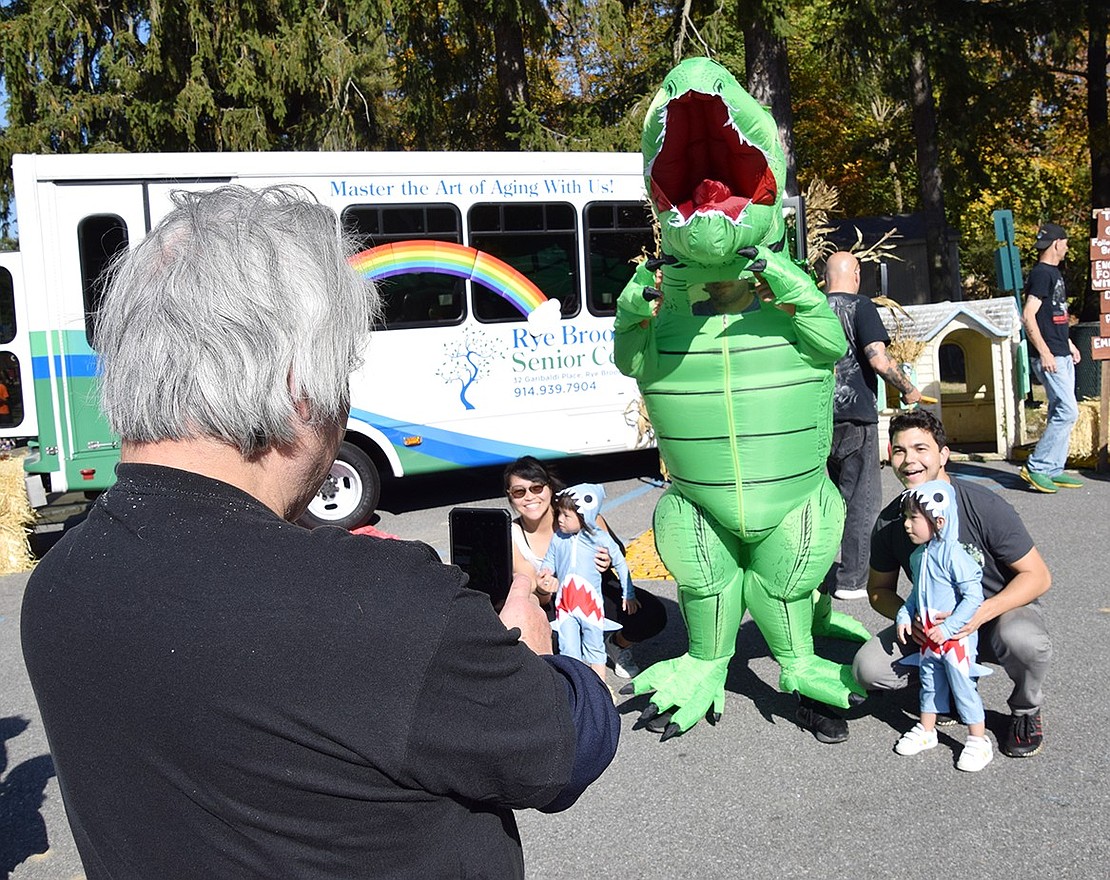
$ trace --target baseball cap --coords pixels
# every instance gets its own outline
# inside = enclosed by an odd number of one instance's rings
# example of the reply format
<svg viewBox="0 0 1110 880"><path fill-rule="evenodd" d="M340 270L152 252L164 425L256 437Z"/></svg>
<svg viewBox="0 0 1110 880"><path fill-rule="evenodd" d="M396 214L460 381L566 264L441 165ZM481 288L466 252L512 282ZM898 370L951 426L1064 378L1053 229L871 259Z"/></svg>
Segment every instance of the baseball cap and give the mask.
<svg viewBox="0 0 1110 880"><path fill-rule="evenodd" d="M1041 250L1047 249L1053 242L1059 239L1067 239L1067 234L1061 226L1051 223L1045 223L1039 229L1036 236L1035 243L1036 249Z"/></svg>

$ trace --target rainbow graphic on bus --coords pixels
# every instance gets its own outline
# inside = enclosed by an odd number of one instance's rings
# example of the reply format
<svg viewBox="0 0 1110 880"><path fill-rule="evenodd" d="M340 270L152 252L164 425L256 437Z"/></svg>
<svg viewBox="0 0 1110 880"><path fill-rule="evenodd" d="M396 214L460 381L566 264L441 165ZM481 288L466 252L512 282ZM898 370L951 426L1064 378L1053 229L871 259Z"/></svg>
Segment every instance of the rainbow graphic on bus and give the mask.
<svg viewBox="0 0 1110 880"><path fill-rule="evenodd" d="M455 243L431 240L407 240L388 243L356 254L348 259L352 267L364 277L373 280L414 272L430 272L455 276L481 283L514 305L523 315L528 316L548 299L536 285L512 266L486 252Z"/></svg>

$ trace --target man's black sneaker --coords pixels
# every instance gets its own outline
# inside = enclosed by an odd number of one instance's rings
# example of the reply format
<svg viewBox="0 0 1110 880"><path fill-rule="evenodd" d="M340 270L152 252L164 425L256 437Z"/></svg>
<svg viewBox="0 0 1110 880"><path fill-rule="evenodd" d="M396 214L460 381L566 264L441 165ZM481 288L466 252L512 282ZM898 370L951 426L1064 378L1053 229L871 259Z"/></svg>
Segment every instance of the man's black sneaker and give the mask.
<svg viewBox="0 0 1110 880"><path fill-rule="evenodd" d="M839 743L847 740L849 736L848 723L842 718L829 714L829 707L811 699L799 696L799 705L796 711L795 719L797 724L803 729L811 731L819 742L830 744Z"/></svg>
<svg viewBox="0 0 1110 880"><path fill-rule="evenodd" d="M1043 744L1043 736L1041 714L1039 710L1033 714L1021 715L1012 715L1009 730L1002 747L1002 751L1009 757L1029 757L1039 753Z"/></svg>

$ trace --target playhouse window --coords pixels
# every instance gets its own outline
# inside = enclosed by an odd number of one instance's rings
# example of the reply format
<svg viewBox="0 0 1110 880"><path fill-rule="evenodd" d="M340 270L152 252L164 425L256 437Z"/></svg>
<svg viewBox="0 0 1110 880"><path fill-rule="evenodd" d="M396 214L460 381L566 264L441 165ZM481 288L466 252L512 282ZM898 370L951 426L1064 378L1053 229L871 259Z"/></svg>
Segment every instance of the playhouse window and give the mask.
<svg viewBox="0 0 1110 880"><path fill-rule="evenodd" d="M939 350L939 362L941 389L943 394L968 394L965 350L958 343L943 343Z"/></svg>

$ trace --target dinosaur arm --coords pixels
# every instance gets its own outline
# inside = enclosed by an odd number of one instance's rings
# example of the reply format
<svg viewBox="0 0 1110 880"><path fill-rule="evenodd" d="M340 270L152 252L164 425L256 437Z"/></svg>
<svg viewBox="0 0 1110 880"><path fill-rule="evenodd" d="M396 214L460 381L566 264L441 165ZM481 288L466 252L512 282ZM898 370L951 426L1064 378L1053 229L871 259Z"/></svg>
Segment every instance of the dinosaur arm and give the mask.
<svg viewBox="0 0 1110 880"><path fill-rule="evenodd" d="M652 335L651 322L653 315L652 303L643 296L644 288L654 288L654 273L641 264L618 298L614 327L614 357L616 365L622 374L638 379L643 373L646 357Z"/></svg>
<svg viewBox="0 0 1110 880"><path fill-rule="evenodd" d="M754 260L747 268L760 275L774 293L776 302L793 306L795 328L800 342L816 359L834 363L847 352L847 341L838 318L829 306L826 298L818 289L810 276L786 257L763 248L741 249L740 256L749 256Z"/></svg>

